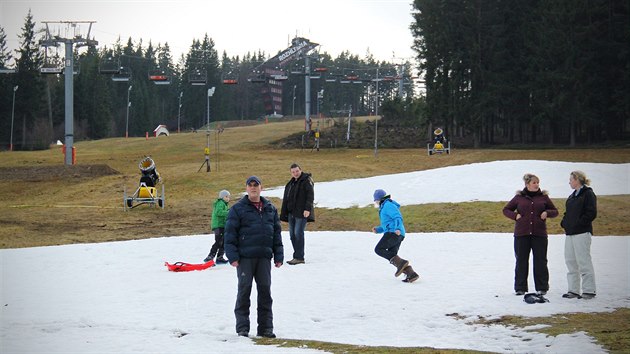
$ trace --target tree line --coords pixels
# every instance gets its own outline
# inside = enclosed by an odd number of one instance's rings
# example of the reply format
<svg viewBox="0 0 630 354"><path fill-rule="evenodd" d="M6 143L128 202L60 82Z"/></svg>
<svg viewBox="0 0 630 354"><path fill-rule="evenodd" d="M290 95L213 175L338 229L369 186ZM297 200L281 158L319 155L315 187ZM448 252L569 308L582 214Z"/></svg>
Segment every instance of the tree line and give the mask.
<svg viewBox="0 0 630 354"><path fill-rule="evenodd" d="M369 53L362 57L345 51L335 58L326 53L319 53L311 68L311 113L330 116L380 114L389 122L428 132L418 140L428 138L435 127L442 127L451 140L469 141L475 147L505 144L583 145L614 141L627 141L630 128L630 2L622 0L537 0L524 2L515 0L413 0L411 30L417 55L413 63L395 63L375 60ZM75 63L80 72L74 78L74 98L75 140L125 136L128 109L129 136L142 136L160 124L166 124L170 130L200 129L206 122L259 119L265 114L261 86L247 81L253 69L270 57L267 53L256 51L240 56L219 55L212 39L207 34L200 39L193 39L187 53L173 59L168 43L155 45L130 38L124 44L119 41L111 47L89 48L75 51ZM15 74L0 74L0 149L7 149L11 132L15 149L39 149L64 136L64 81L62 75L44 75L39 72L43 66L61 64L62 56L41 46L42 35L29 11L25 19L15 59L7 49L5 31L0 25L0 67L15 67ZM303 61L297 60L286 71L289 75L283 86L283 115L305 115L304 74ZM130 81L118 82L99 70L109 59L128 69L132 76ZM400 92L397 80L383 80L394 77L411 81L412 69L418 71L425 87L421 90L406 84ZM157 68L170 75L170 85L156 85L147 78ZM189 79L199 72L206 74L205 85L192 85ZM217 87L207 110L207 89L211 87ZM328 70L317 80L316 68ZM347 85L339 82L351 76L356 78ZM238 81L236 85L223 85L225 79Z"/></svg>
<svg viewBox="0 0 630 354"><path fill-rule="evenodd" d="M412 31L420 69L426 81L426 124L443 126L450 135L471 138L476 146L500 143L586 144L628 139L630 111L630 2L623 0L414 0Z"/></svg>
<svg viewBox="0 0 630 354"><path fill-rule="evenodd" d="M172 130L187 131L205 126L206 122L259 119L265 114L260 85L247 81L253 69L270 57L261 51L230 57L224 51L220 57L212 40L207 34L201 39L193 39L189 51L177 59L173 58L168 43L155 45L130 38L124 44L119 41L111 47L75 48L74 59L77 73L74 77L74 141L125 136L127 129L130 136L143 136L162 123ZM20 45L15 57L7 50L4 29L0 26L0 67L15 67L16 73L0 75L0 143L3 149L8 148L13 119L13 144L15 149L43 149L56 140L64 140L64 74L41 74L41 67L63 67L63 45L59 51L41 46L42 34L29 11L25 19L20 38ZM381 76L405 74L408 81L411 68L408 63L403 69L391 63L375 60L369 53L363 58L345 51L335 58L324 52L314 57L311 72L311 114L333 115L352 110L354 115L372 113L376 110L374 84L361 83L360 78L366 79L373 78L379 68ZM290 74L283 85L283 115L305 115L305 74ZM132 77L127 81L113 80L113 74L104 74L103 66L113 62ZM396 81L380 82L379 99L384 100L399 94ZM157 70L169 77L170 85L158 85L148 77ZM303 61L297 59L285 72L304 72ZM201 72L206 80L200 85L193 85L191 79ZM347 84L340 84L341 79L352 74L359 78ZM403 87L404 95L413 95L413 88L408 85ZM215 91L208 104L207 90L215 86ZM233 85L222 84L233 79L239 84ZM335 83L324 78L337 77Z"/></svg>

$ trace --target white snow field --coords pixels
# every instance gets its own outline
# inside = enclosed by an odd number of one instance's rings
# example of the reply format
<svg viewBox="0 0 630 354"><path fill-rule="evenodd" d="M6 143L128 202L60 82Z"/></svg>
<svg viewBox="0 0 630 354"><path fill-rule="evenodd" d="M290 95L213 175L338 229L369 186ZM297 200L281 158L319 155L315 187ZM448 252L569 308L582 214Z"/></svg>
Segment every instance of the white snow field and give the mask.
<svg viewBox="0 0 630 354"><path fill-rule="evenodd" d="M472 323L481 316L490 319L505 315L538 316L576 312L601 312L630 306L630 235L594 236L592 250L598 289L594 300L561 299L567 288L563 251L564 235L549 236L550 303L529 305L513 293L514 255L511 233L408 233L399 254L408 259L422 278L410 285L393 276L394 268L372 251L380 236L368 232L370 224L365 229L351 232L306 232L306 264L272 269L275 332L280 338L309 339L353 344L472 349L504 353L605 353L585 332L552 337L525 329ZM167 271L164 261L200 263L215 239L211 234L117 242L0 250L1 275L0 353L308 353L316 350L256 345L251 339L236 336L233 311L237 281L235 269L227 264L205 270L177 273ZM315 184L319 206L339 208L345 198L351 199L343 206L370 204L373 189L382 187L405 205L438 201L507 200L522 186L521 175L527 171L541 176L541 188L549 190L554 197L569 196L568 172L582 168L592 180L595 194L629 194L628 164L581 164L539 161L501 161L420 172ZM256 290L252 294L252 336L256 330ZM293 250L287 232L283 232L286 261ZM530 271L530 291L534 290ZM379 218L374 210L374 225Z"/></svg>
<svg viewBox="0 0 630 354"><path fill-rule="evenodd" d="M548 191L551 198L566 198L572 191L568 185L570 171L583 170L592 181L592 186L596 195L611 195L630 194L630 164L581 163L533 160L509 160L453 166L429 170L328 182L317 182L317 176L313 176L315 181L315 202L319 208L346 208L354 206L366 206L372 204L372 192L378 188L386 190L400 205L412 205L417 204L480 201L506 201L515 195L515 191L524 187L522 176L526 173L536 174L540 179L541 188ZM282 198L284 186L266 189L263 196Z"/></svg>

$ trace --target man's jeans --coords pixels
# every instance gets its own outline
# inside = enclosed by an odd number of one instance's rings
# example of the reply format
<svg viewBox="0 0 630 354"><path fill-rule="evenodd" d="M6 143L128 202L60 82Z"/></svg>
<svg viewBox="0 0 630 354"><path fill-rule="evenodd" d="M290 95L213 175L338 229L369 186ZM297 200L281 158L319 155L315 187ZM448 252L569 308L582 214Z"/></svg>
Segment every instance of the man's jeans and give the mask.
<svg viewBox="0 0 630 354"><path fill-rule="evenodd" d="M293 256L294 259L299 259L304 260L304 252L305 244L304 233L307 223L307 219L303 217L294 217L291 213L288 215L289 227L289 231L290 237L294 251Z"/></svg>

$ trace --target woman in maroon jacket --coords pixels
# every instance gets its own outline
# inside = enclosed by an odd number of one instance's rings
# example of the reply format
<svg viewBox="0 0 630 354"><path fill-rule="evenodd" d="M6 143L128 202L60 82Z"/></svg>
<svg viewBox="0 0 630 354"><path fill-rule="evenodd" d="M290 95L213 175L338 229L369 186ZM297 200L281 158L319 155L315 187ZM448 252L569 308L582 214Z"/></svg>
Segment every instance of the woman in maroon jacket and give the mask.
<svg viewBox="0 0 630 354"><path fill-rule="evenodd" d="M547 264L547 257L548 237L546 225L546 219L558 216L558 211L545 191L540 190L538 177L529 173L522 176L526 187L517 193L503 209L503 215L515 221L514 240L514 250L516 259L514 288L517 295L524 295L528 290L528 281L529 259L530 249L533 254L533 267L535 287L539 294L544 295L549 289L549 274Z"/></svg>

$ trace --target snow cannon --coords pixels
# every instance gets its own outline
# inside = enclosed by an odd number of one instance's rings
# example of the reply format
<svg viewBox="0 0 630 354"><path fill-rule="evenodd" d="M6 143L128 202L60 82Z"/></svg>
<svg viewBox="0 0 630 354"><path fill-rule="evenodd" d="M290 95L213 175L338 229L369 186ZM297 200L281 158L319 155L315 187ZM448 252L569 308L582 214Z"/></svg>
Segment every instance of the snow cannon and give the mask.
<svg viewBox="0 0 630 354"><path fill-rule="evenodd" d="M164 208L164 185L158 172L157 173L155 162L151 157L146 156L140 161L138 166L141 172L141 176L139 185L134 194L127 197L126 188L124 190L123 203L123 207L125 211L140 205L147 204L151 206L159 206L160 208ZM161 195L156 187L157 183L161 184Z"/></svg>
<svg viewBox="0 0 630 354"><path fill-rule="evenodd" d="M445 137L443 129L438 127L434 130L433 134L434 136L432 142L427 143L427 151L429 156L436 154L440 154L444 153L449 154L451 150L450 143Z"/></svg>
<svg viewBox="0 0 630 354"><path fill-rule="evenodd" d="M147 186L151 187L155 187L155 184L161 181L160 176L155 167L155 163L150 157L146 157L140 161L139 166L142 176L140 180L141 184L143 181Z"/></svg>

